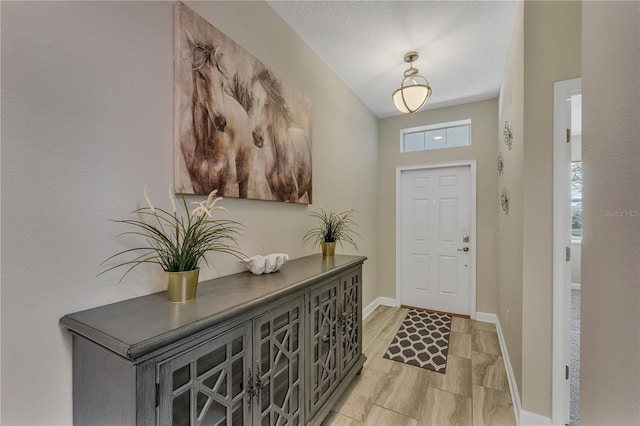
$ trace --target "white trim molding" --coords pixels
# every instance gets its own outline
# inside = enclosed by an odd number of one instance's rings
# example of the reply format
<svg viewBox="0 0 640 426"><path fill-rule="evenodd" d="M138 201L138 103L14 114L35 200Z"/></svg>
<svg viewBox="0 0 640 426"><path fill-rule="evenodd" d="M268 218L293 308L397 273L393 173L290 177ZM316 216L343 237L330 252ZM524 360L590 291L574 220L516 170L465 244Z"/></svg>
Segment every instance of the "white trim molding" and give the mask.
<svg viewBox="0 0 640 426"><path fill-rule="evenodd" d="M476 312L475 316L475 320L482 322L492 323L496 324L498 320L497 315L492 313Z"/></svg>
<svg viewBox="0 0 640 426"><path fill-rule="evenodd" d="M499 319L496 314L490 313L476 312L476 321L491 323L495 323L501 349L510 389L511 398L513 403L514 413L517 425L522 426L543 426L552 425L551 418L545 417L522 409L519 393L513 370L508 353L506 344Z"/></svg>
<svg viewBox="0 0 640 426"><path fill-rule="evenodd" d="M362 313L363 320L367 318L377 307L381 305L394 307L398 306L396 299L384 297L378 297L372 302L363 309L363 315Z"/></svg>
<svg viewBox="0 0 640 426"><path fill-rule="evenodd" d="M550 426L553 424L551 418L539 415L540 414L533 413L525 410L521 410L520 415L519 426Z"/></svg>
<svg viewBox="0 0 640 426"><path fill-rule="evenodd" d="M571 96L581 93L581 78L554 82L554 128L553 151L554 169L553 186L554 196L553 219L553 276L552 304L553 308L552 331L552 418L554 424L564 424L569 422L569 385L565 379L565 366L569 364L570 292L571 263L566 260L566 249L572 245L571 234L571 213L569 208L570 192L570 178L568 165L571 160L571 149L567 142L567 129L571 127L571 113L567 101Z"/></svg>
<svg viewBox="0 0 640 426"><path fill-rule="evenodd" d="M504 365L506 370L510 391L511 397L513 404L515 418L518 425L522 424L520 419L521 413L521 406L519 392L510 360L507 349L506 342L503 335L499 319L496 314L490 313L476 312L476 320L495 324L502 353Z"/></svg>
<svg viewBox="0 0 640 426"><path fill-rule="evenodd" d="M520 396L515 376L508 353L506 342L504 337L499 319L494 313L495 318L495 322L501 350L509 384L511 397L513 404L514 412L517 424L522 426L522 413Z"/></svg>
<svg viewBox="0 0 640 426"><path fill-rule="evenodd" d="M476 320L476 294L477 264L476 260L477 254L477 233L476 229L477 215L477 165L476 160L461 160L463 161L437 163L433 163L396 167L396 187L395 189L396 209L396 296L397 306L400 306L401 298L401 273L400 269L401 247L401 230L402 204L401 177L403 172L417 170L421 170L454 167L470 167L470 217L471 221L470 228L470 263L471 267L470 280L470 297L469 314L472 320Z"/></svg>

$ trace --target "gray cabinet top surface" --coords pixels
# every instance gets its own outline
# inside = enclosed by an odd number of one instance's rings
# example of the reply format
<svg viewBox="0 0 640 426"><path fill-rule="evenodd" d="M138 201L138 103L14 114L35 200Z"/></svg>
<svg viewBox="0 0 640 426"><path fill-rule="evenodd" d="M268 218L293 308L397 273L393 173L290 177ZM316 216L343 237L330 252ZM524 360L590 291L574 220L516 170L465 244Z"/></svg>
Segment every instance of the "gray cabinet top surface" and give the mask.
<svg viewBox="0 0 640 426"><path fill-rule="evenodd" d="M332 258L324 258L319 254L288 261L276 274L253 275L248 271L198 283L198 294L194 301L183 304L172 304L168 302L166 292L160 292L66 315L59 321L67 328L129 359L134 360L157 349L175 342L251 309L256 308L319 281L325 277L363 263L366 257L361 256L337 255Z"/></svg>

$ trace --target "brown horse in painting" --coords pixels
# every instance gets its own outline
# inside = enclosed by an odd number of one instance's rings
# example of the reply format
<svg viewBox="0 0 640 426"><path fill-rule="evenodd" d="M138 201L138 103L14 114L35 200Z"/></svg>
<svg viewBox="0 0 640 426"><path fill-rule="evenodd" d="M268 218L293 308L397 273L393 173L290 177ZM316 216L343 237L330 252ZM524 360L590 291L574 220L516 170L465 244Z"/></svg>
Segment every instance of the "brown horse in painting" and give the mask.
<svg viewBox="0 0 640 426"><path fill-rule="evenodd" d="M305 133L300 127L295 127L289 111L284 100L280 83L268 70L262 70L255 75L252 81L250 117L253 140L255 145L269 151L271 155L264 157L268 161L265 166L266 178L274 199L283 201L300 202L306 193L308 202L311 202L312 183L311 172L311 146Z"/></svg>
<svg viewBox="0 0 640 426"><path fill-rule="evenodd" d="M253 141L251 135L248 115L242 106L231 96L225 92L225 83L228 79L220 47L216 48L201 42L196 43L188 36L192 54L192 80L193 84L192 115L193 147L182 145L185 160L195 194L205 194L217 188L220 195L237 195L242 198L248 198L250 177L255 156Z"/></svg>

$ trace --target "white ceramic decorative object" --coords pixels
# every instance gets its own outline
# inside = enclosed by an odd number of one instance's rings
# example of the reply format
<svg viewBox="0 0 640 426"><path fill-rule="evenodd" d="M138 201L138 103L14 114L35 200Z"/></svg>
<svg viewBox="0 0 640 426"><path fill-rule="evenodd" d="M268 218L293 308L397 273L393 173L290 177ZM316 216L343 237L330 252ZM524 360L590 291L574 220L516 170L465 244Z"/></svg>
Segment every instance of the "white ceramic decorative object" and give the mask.
<svg viewBox="0 0 640 426"><path fill-rule="evenodd" d="M258 255L243 260L248 269L254 274L272 273L278 271L289 259L288 254L279 253L275 253L264 256Z"/></svg>

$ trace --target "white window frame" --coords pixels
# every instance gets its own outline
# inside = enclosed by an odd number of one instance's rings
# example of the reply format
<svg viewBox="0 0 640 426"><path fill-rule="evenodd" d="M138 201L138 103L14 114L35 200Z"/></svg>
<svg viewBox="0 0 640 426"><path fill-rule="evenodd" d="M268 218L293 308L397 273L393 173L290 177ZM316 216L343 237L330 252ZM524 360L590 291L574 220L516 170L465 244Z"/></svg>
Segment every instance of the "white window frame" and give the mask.
<svg viewBox="0 0 640 426"><path fill-rule="evenodd" d="M461 120L439 123L434 124L402 129L400 131L400 153L412 153L435 150L444 149L460 148L472 145L472 121L470 118ZM469 126L469 143L468 145L453 147L448 147L431 149L427 149L416 151L405 151L404 149L405 135L415 133L431 131L436 130L440 130L457 127L461 127L462 126Z"/></svg>

